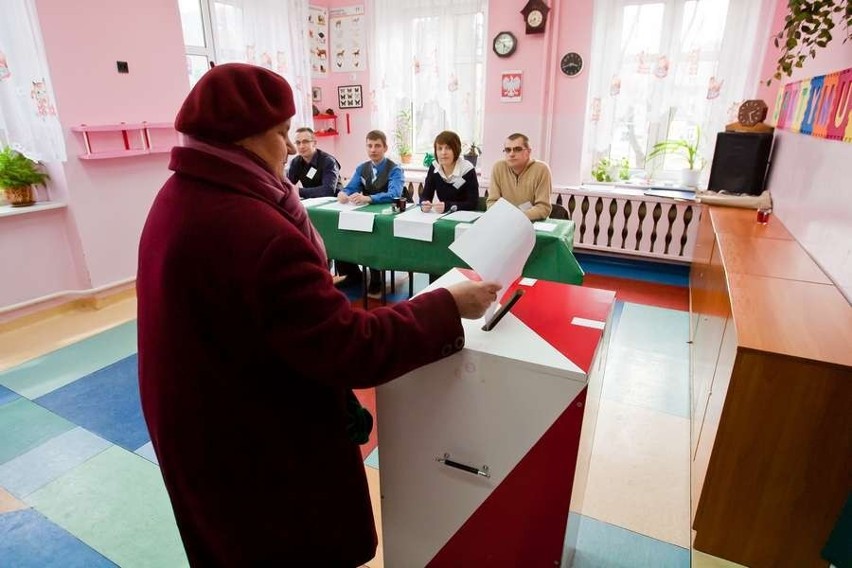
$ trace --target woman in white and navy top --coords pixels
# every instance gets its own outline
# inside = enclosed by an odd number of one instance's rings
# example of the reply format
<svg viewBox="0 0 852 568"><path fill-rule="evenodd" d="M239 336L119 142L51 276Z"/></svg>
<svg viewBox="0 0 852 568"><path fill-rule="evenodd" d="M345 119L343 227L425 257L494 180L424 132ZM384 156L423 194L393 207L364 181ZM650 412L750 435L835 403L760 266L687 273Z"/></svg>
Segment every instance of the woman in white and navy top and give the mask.
<svg viewBox="0 0 852 568"><path fill-rule="evenodd" d="M461 144L459 136L451 131L443 131L434 139L434 150L436 159L430 167L427 173L421 198L421 210L426 211L433 210L440 213L449 210L454 207L458 210L476 210L479 196L478 179L473 165L461 157Z"/></svg>

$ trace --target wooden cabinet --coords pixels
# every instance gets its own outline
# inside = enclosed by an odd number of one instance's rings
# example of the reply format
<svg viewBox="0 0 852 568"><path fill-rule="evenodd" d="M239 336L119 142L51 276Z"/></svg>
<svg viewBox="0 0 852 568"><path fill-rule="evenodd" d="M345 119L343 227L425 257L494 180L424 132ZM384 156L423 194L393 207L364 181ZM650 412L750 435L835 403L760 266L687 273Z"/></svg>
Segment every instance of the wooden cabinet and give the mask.
<svg viewBox="0 0 852 568"><path fill-rule="evenodd" d="M713 242L708 260L693 265L691 273L691 306L694 325L692 359L693 417L692 508L695 549L751 567L772 566L828 566L819 556L852 485L852 307L774 216L768 225L757 225L753 211L711 208L703 212L708 221L700 224L699 242Z"/></svg>

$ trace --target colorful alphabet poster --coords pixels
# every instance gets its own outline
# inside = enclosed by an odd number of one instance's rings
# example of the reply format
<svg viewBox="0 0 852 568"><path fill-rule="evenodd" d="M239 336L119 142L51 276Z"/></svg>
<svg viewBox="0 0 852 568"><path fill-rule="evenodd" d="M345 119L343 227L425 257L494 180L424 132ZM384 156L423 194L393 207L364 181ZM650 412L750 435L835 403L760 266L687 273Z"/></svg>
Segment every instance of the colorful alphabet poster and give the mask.
<svg viewBox="0 0 852 568"><path fill-rule="evenodd" d="M813 136L852 143L852 68L837 72L785 84L779 91L773 114L773 123L778 128Z"/></svg>

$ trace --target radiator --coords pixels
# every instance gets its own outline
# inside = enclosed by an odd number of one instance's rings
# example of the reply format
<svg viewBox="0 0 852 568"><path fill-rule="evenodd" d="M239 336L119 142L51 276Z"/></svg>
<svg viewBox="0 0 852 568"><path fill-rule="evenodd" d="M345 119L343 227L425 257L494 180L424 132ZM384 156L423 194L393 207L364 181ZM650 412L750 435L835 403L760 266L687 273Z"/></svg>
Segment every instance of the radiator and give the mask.
<svg viewBox="0 0 852 568"><path fill-rule="evenodd" d="M601 186L606 188L564 187L554 187L553 201L563 206L575 224L574 249L650 258L688 263L692 261L701 206L696 203L646 196L641 189ZM419 201L419 195L423 185L422 176L406 173L406 186L415 201ZM480 180L480 191L484 196L487 192L487 180Z"/></svg>

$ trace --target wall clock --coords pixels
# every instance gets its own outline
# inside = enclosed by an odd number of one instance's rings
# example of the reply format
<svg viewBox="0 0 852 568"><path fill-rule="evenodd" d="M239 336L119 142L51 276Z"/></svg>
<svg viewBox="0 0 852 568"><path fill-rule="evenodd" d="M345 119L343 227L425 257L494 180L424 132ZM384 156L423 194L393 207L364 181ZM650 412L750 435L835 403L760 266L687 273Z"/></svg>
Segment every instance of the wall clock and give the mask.
<svg viewBox="0 0 852 568"><path fill-rule="evenodd" d="M582 71L584 64L582 57L578 52L567 52L561 60L560 67L564 74L570 77L575 77Z"/></svg>
<svg viewBox="0 0 852 568"><path fill-rule="evenodd" d="M517 47L517 38L510 32L504 31L497 34L494 38L492 47L495 54L500 57L508 57L514 53Z"/></svg>
<svg viewBox="0 0 852 568"><path fill-rule="evenodd" d="M756 99L758 100L746 100L740 107L738 113L738 122L743 125L751 127L763 122L766 118L768 111L768 105L762 100Z"/></svg>
<svg viewBox="0 0 852 568"><path fill-rule="evenodd" d="M544 33L546 28L547 16L550 9L542 0L529 0L525 7L521 11L525 21L527 34L533 34Z"/></svg>

